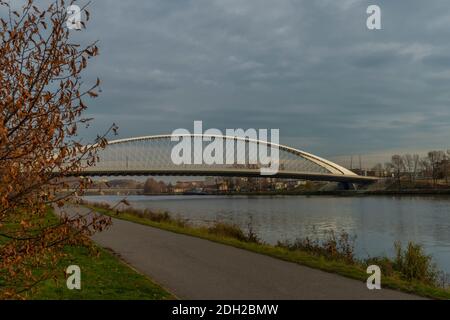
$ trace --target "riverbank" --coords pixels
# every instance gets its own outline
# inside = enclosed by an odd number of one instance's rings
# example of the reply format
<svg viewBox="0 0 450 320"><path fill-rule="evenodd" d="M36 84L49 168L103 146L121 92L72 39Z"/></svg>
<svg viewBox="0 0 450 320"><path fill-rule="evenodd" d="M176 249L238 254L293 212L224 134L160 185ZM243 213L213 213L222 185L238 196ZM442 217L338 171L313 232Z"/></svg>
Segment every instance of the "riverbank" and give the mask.
<svg viewBox="0 0 450 320"><path fill-rule="evenodd" d="M91 237L99 246L111 248L137 269L154 279L182 300L290 300L321 300L325 299L372 300L399 300L420 299L418 295L408 294L386 288L382 290L368 290L365 282L347 278L339 275L311 268L247 250L197 237L165 230L121 219L111 218L112 223L110 228ZM89 214L92 210L82 206L66 204L63 210L70 214ZM225 228L213 228L216 234L236 230Z"/></svg>
<svg viewBox="0 0 450 320"><path fill-rule="evenodd" d="M215 193L211 195L250 196L322 196L334 196L353 197L374 196L378 195L383 196L400 196L405 195L405 196L450 195L450 189L404 189L400 190L331 190L299 191L285 191L249 192L231 192ZM141 194L145 196L149 194Z"/></svg>
<svg viewBox="0 0 450 320"><path fill-rule="evenodd" d="M438 299L450 299L450 291L438 287L422 280L412 279L406 279L402 273L392 268L394 264L388 258L372 258L371 260L361 261L354 259L350 261L342 254L328 256L319 250L313 253L301 248L287 244L269 245L258 240L257 236L250 230L246 233L237 227L223 223L214 225L210 227L195 227L182 220L172 218L166 213L156 213L131 209L120 211L111 210L107 205L84 204L97 212L111 216L115 218L129 221L177 233L184 234L228 245L296 263L365 282L367 278L366 268L368 263L377 262L383 270L382 285L386 288L390 288L427 297ZM422 254L419 250L415 252Z"/></svg>
<svg viewBox="0 0 450 320"><path fill-rule="evenodd" d="M184 194L176 193L148 193L124 190L118 191L111 189L110 189L99 192L89 190L85 192L85 196L117 195L133 195L156 196L171 196L188 195L211 196L215 195L226 196L322 196L339 196L346 197L381 196L422 196L445 195L450 195L450 189L413 189L391 190L332 190L296 191L271 191L249 192L225 192L203 193L188 193Z"/></svg>

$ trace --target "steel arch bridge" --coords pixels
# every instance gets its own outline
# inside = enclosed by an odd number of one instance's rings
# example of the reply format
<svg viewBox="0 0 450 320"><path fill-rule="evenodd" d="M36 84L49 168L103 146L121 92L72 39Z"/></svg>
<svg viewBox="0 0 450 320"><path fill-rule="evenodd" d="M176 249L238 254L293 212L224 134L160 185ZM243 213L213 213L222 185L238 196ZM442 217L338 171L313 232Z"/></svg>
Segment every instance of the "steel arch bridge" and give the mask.
<svg viewBox="0 0 450 320"><path fill-rule="evenodd" d="M374 182L376 178L360 176L341 166L325 159L303 151L283 145L245 137L199 134L183 134L161 135L137 137L110 141L104 149L98 149L98 162L93 166L83 169L80 175L87 176L143 176L147 175L160 176L168 175L175 176L221 176L244 177L262 177L330 181L362 184ZM223 164L174 164L172 157L172 149L183 139L192 146L196 143L201 143L201 153L213 141L217 141L223 145ZM261 175L262 163L252 163L252 158L262 145L270 155L272 148L277 148L279 153L279 161L277 174L271 175ZM245 148L245 163L237 164L226 164L227 156L237 161L239 144ZM198 156L198 149L191 147L191 160Z"/></svg>

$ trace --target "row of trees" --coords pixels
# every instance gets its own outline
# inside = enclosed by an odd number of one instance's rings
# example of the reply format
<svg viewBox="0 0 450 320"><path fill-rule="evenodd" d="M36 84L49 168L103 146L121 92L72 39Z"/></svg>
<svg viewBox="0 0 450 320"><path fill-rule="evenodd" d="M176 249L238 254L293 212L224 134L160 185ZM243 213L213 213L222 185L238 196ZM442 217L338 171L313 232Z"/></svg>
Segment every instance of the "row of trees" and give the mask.
<svg viewBox="0 0 450 320"><path fill-rule="evenodd" d="M429 151L425 156L421 156L418 154L393 155L390 162L386 162L384 166L380 163L375 165L372 170L379 176L392 177L396 179L398 184L400 185L402 179L407 178L412 183L416 182L417 179L431 179L434 185L440 180L444 180L448 185L450 165L450 149L446 151L438 150Z"/></svg>

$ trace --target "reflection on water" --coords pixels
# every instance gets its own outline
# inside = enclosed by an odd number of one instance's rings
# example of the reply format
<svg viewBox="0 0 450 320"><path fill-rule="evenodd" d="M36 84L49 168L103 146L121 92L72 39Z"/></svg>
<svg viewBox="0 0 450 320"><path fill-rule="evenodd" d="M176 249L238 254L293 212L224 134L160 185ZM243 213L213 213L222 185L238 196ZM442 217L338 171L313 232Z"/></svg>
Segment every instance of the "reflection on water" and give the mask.
<svg viewBox="0 0 450 320"><path fill-rule="evenodd" d="M298 196L278 196L274 197L260 196L129 196L127 198L133 207L170 211L173 215L188 219L195 223L205 223L216 220L233 222L245 229L251 220L253 228L260 238L269 243L275 243L279 240L294 240L298 237L322 235L329 230L344 231L357 236L356 245L356 252L359 257L379 255L393 255L393 243L397 240L404 242L412 241L422 244L428 253L432 254L439 267L450 273L450 197L370 197ZM87 201L115 203L124 198L119 196L86 196Z"/></svg>

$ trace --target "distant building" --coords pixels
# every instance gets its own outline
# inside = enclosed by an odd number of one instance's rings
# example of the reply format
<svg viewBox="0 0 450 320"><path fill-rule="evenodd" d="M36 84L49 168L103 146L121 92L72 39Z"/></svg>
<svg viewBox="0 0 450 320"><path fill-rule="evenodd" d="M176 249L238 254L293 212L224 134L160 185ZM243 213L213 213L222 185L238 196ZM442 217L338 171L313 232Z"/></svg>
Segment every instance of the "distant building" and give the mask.
<svg viewBox="0 0 450 320"><path fill-rule="evenodd" d="M225 182L221 182L218 186L218 190L222 192L227 192L229 191L228 184Z"/></svg>
<svg viewBox="0 0 450 320"><path fill-rule="evenodd" d="M283 190L287 189L287 183L278 181L279 182L275 182L275 190Z"/></svg>

